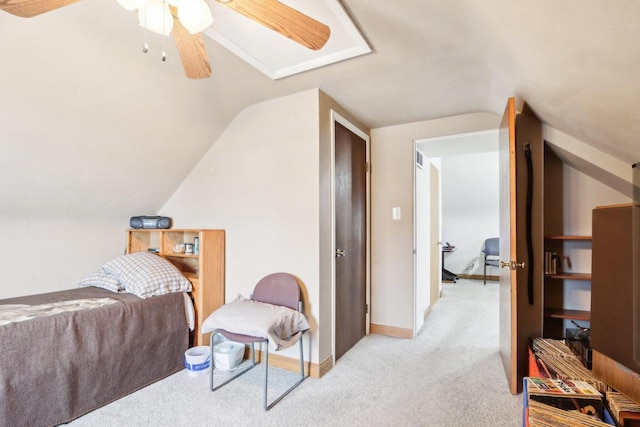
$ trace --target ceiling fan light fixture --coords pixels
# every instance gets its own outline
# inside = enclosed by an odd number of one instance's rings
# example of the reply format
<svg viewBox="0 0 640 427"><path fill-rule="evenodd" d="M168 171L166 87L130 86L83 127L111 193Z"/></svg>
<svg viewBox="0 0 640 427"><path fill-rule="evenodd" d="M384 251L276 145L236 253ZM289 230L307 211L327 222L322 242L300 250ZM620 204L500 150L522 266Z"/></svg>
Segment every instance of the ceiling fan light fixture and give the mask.
<svg viewBox="0 0 640 427"><path fill-rule="evenodd" d="M141 8L148 1L146 0L117 0L118 4L121 6L125 9L131 11Z"/></svg>
<svg viewBox="0 0 640 427"><path fill-rule="evenodd" d="M210 26L213 22L213 18L209 7L204 0L192 0L190 1L181 1L178 6L178 17L182 25L192 34L196 34L201 32Z"/></svg>
<svg viewBox="0 0 640 427"><path fill-rule="evenodd" d="M138 17L140 26L154 32L168 36L173 28L173 18L168 4L162 0L148 0L144 7L138 8Z"/></svg>

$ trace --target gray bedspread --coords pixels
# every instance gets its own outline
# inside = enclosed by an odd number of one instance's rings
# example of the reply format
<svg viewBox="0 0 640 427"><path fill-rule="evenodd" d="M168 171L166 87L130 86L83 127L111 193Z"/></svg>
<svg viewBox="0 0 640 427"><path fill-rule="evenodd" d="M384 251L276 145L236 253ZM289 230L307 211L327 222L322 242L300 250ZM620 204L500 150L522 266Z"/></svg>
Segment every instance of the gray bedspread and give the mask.
<svg viewBox="0 0 640 427"><path fill-rule="evenodd" d="M66 312L0 326L0 426L51 426L67 422L152 383L184 368L184 353L188 347L189 333L184 311L183 294L175 293L144 299L128 294L117 294L97 288L89 287L32 296L0 300L0 304L39 304L85 298L113 298L118 302L94 309Z"/></svg>

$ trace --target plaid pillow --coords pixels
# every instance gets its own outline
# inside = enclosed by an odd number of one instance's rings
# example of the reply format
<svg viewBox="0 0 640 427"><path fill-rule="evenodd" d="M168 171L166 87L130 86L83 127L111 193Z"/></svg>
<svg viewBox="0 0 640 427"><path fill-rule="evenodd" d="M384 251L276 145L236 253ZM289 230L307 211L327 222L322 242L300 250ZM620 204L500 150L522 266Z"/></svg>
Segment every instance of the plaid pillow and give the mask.
<svg viewBox="0 0 640 427"><path fill-rule="evenodd" d="M89 274L81 280L78 284L79 287L87 287L92 286L102 288L114 292L120 292L125 291L123 287L120 283L117 278L105 272L95 272Z"/></svg>
<svg viewBox="0 0 640 427"><path fill-rule="evenodd" d="M137 252L118 257L110 261L103 266L104 271L114 276L123 284L126 291L142 298L174 292L188 292L192 290L191 284L186 278L175 266L165 259L157 255L146 252Z"/></svg>

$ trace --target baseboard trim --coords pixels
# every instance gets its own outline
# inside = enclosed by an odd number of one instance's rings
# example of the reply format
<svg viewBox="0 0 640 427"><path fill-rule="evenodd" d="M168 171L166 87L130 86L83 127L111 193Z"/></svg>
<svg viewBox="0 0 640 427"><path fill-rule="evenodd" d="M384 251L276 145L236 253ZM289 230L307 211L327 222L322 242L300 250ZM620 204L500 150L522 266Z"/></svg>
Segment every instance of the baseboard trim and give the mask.
<svg viewBox="0 0 640 427"><path fill-rule="evenodd" d="M275 367L296 373L300 373L299 359L284 356L270 352L269 355L269 366ZM322 377L332 369L333 365L333 357L329 356L319 364L306 361L304 365L305 375L317 379ZM264 351L256 349L256 363L261 363L264 359ZM249 347L246 347L244 357L249 360L251 356Z"/></svg>
<svg viewBox="0 0 640 427"><path fill-rule="evenodd" d="M484 280L484 276L482 275L477 275L457 274L458 278L462 279L479 280ZM487 281L499 281L499 276L491 276L487 275Z"/></svg>
<svg viewBox="0 0 640 427"><path fill-rule="evenodd" d="M320 378L330 371L333 366L333 356L329 356L322 362L318 365L312 364L311 376L314 378ZM316 371L313 369L317 367Z"/></svg>
<svg viewBox="0 0 640 427"><path fill-rule="evenodd" d="M370 332L378 334L383 335L400 338L413 338L413 331L410 329L384 325L374 324L372 323L370 326Z"/></svg>

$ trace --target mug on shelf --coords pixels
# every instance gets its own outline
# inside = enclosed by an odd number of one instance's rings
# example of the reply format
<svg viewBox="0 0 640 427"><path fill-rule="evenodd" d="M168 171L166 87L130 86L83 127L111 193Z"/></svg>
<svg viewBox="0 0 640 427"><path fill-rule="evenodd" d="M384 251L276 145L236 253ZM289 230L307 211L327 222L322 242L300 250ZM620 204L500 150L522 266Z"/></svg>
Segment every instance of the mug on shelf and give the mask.
<svg viewBox="0 0 640 427"><path fill-rule="evenodd" d="M173 250L174 253L184 253L185 251L185 245L184 243L181 243L174 245Z"/></svg>

